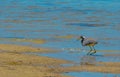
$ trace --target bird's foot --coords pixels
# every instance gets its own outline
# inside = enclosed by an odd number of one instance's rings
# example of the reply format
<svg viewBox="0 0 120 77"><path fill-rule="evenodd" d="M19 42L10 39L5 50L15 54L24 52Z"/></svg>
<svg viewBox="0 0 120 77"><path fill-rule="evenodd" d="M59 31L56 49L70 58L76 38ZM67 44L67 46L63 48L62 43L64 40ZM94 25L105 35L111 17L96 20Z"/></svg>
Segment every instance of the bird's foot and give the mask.
<svg viewBox="0 0 120 77"><path fill-rule="evenodd" d="M94 52L89 55L92 55L96 53L96 52L95 50Z"/></svg>
<svg viewBox="0 0 120 77"><path fill-rule="evenodd" d="M93 53L89 54L92 55L93 55Z"/></svg>
<svg viewBox="0 0 120 77"><path fill-rule="evenodd" d="M89 53L93 50L91 50L86 54L89 55L91 54Z"/></svg>
<svg viewBox="0 0 120 77"><path fill-rule="evenodd" d="M88 52L87 55L90 55L90 52Z"/></svg>

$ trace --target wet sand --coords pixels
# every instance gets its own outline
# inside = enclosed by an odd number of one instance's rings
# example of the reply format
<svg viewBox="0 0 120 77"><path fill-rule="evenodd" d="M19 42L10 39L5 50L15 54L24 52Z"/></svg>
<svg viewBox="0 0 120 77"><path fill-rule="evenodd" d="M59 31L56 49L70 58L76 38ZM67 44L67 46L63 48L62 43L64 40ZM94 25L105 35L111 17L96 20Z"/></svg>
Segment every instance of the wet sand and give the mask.
<svg viewBox="0 0 120 77"><path fill-rule="evenodd" d="M79 71L86 71L95 72L112 73L119 74L120 72L120 62L98 62L94 64L85 63L84 65L74 65L74 62L64 60L53 58L48 57L40 56L29 54L25 54L22 52L38 52L42 53L49 52L53 52L51 51L57 52L57 50L48 49L42 48L36 48L27 46L23 46L6 44L0 44L0 75L3 77L69 77L62 74L63 73ZM64 66L61 64L71 64L74 66Z"/></svg>
<svg viewBox="0 0 120 77"><path fill-rule="evenodd" d="M62 60L56 59L45 57L36 56L30 55L21 54L9 53L1 53L0 56L0 75L3 77L68 77L66 76L59 75L61 74L58 72L56 72L52 69L56 69L61 64L69 63L69 62Z"/></svg>
<svg viewBox="0 0 120 77"><path fill-rule="evenodd" d="M8 41L13 42L27 42L35 44L43 44L47 41L43 39L30 39L18 38L0 38L1 41L5 41L10 42Z"/></svg>
<svg viewBox="0 0 120 77"><path fill-rule="evenodd" d="M15 45L11 44L0 44L0 51L3 52L12 52L17 53L30 52L38 52L42 53L43 51L43 53L52 52L58 52L59 50L52 49L48 48L39 48L28 46Z"/></svg>
<svg viewBox="0 0 120 77"><path fill-rule="evenodd" d="M45 51L49 49L40 48L40 50L38 51L38 48L35 48L26 46L10 45L5 44L1 44L0 46L0 50L2 51L0 54L0 75L3 77L69 77L67 76L63 76L58 72L56 72L52 69L57 69L57 67L58 67L62 64L71 63L71 62L63 60L57 59L46 57L39 56L27 54L17 53L20 52L24 52L28 51L35 52L48 52L49 51ZM52 49L50 50L49 48L50 53L52 50ZM5 51L7 52L4 52Z"/></svg>

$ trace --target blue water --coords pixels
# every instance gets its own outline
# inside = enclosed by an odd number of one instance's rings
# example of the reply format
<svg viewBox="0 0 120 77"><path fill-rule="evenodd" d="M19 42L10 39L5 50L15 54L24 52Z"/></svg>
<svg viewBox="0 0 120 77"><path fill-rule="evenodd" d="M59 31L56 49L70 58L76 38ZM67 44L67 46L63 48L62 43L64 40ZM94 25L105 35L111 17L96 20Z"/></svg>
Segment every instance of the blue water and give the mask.
<svg viewBox="0 0 120 77"><path fill-rule="evenodd" d="M48 42L45 44L41 45L37 45L31 44L34 46L39 46L57 48L62 48L71 47L75 48L76 47L80 47L80 44L74 41L76 38L68 40L54 41L55 40L54 36L59 35L67 35L69 34L78 36L80 35L84 35L88 37L92 37L96 39L98 39L99 43L97 47L97 49L102 50L106 49L107 50L120 50L120 43L119 45L120 39L120 35L119 37L120 32L120 28L119 26L120 22L120 18L119 14L120 10L119 8L120 4L119 0L105 0L107 1L101 0L59 0L61 1L55 0L50 1L48 0L1 0L0 3L0 38L28 38L32 39L35 38L46 39ZM1 43L5 43L6 42L0 41ZM26 44L24 43L19 43L22 44Z"/></svg>
<svg viewBox="0 0 120 77"><path fill-rule="evenodd" d="M41 54L36 54L34 55L39 55L51 57L60 59L72 61L78 64L78 65L82 62L94 63L95 62L120 62L120 56L105 56L103 53L97 52L97 54L91 55L86 55L87 51L86 52L82 51L73 51L75 52L67 51L62 51L64 52L51 53L47 53L43 54L45 53ZM115 52L117 53L113 53L115 54L119 54L119 52ZM109 53L104 53L107 54Z"/></svg>
<svg viewBox="0 0 120 77"><path fill-rule="evenodd" d="M78 77L82 76L80 77L99 77L97 76L102 77L120 77L120 75L119 74L115 74L105 73L107 74L103 73L99 73L87 72L79 72L81 73L77 72L72 72L74 73L69 73L70 76Z"/></svg>
<svg viewBox="0 0 120 77"><path fill-rule="evenodd" d="M99 44L94 47L98 50L116 50L120 51L120 8L119 10L120 5L120 1L118 0L0 0L0 38L7 38L7 39L11 38L32 39L44 39L48 41L43 44L35 44L27 42L20 42L0 40L0 43L8 44L10 44L31 45L37 47L42 47L57 48L66 52L62 52L58 54L62 54L59 56L57 55L58 53L44 54L43 55L62 59L71 60L76 60L77 64L81 58L82 57L87 53L85 52L69 54L69 50L63 50L61 49L74 48L72 49L78 48L88 50L89 48L81 46L80 42L75 41L79 35L83 35L87 37L91 37L97 39ZM94 58L98 61L100 61L104 59L104 61L120 61L120 58L115 58L115 60L112 58L101 58L101 56L95 56ZM54 37L58 36L64 36L67 35L71 35L75 36L75 37L71 39L57 38ZM105 53L103 52L97 52L97 55L102 55ZM116 52L119 54L120 52Z"/></svg>

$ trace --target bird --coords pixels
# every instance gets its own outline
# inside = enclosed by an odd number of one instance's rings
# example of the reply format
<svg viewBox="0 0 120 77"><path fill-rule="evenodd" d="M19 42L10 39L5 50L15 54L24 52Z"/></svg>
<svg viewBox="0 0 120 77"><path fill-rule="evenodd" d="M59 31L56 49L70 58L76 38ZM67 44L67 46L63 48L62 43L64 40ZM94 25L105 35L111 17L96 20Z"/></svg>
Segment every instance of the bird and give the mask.
<svg viewBox="0 0 120 77"><path fill-rule="evenodd" d="M79 36L77 40L80 40L81 38L81 42L82 46L89 46L90 50L87 54L88 55L92 55L96 53L95 47L94 46L99 43L94 39L87 38L84 36ZM91 51L94 51L92 54Z"/></svg>

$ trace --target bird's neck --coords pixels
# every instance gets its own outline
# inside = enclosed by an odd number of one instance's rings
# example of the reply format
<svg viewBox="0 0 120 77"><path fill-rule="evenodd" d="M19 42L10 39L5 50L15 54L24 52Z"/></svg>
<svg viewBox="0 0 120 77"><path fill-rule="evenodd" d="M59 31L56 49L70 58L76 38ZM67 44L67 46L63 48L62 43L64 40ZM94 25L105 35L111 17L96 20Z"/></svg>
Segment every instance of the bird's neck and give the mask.
<svg viewBox="0 0 120 77"><path fill-rule="evenodd" d="M82 44L85 38L82 38L81 42Z"/></svg>

